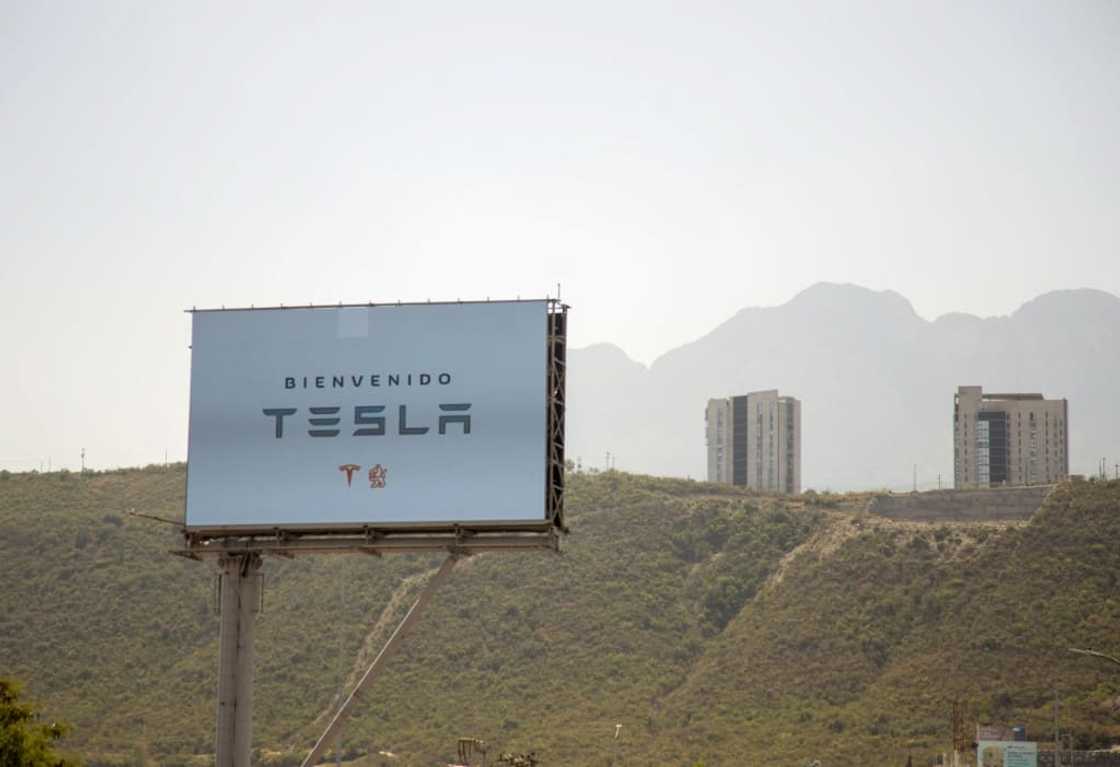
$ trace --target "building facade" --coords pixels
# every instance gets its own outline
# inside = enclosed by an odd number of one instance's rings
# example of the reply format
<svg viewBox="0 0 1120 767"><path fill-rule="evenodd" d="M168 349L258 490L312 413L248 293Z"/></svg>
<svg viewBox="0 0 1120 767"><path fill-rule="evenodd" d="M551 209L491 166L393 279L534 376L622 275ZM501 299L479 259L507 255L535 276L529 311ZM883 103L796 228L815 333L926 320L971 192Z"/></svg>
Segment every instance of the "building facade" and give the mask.
<svg viewBox="0 0 1120 767"><path fill-rule="evenodd" d="M765 492L795 494L801 491L801 413L799 399L779 395L777 390L767 390L734 397L709 400L705 413L707 453L707 480L745 486Z"/></svg>
<svg viewBox="0 0 1120 767"><path fill-rule="evenodd" d="M1069 476L1068 404L1066 399L1048 400L1038 393L1002 393L984 394L981 386L960 386L954 398L954 485L957 489L1053 483Z"/></svg>
<svg viewBox="0 0 1120 767"><path fill-rule="evenodd" d="M705 412L705 427L707 450L707 480L711 482L730 483L732 476L731 451L731 432L732 414L731 399L709 399Z"/></svg>

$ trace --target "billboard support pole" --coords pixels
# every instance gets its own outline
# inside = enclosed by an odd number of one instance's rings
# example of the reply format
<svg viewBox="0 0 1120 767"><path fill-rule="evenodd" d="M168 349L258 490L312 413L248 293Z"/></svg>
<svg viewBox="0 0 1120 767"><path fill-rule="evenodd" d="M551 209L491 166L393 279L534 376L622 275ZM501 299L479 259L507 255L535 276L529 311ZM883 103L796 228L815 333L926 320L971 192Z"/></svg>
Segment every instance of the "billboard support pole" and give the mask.
<svg viewBox="0 0 1120 767"><path fill-rule="evenodd" d="M224 557L218 561L220 572L220 617L218 699L216 732L215 767L249 767L251 736L252 695L254 662L254 626L260 603L261 557L256 551Z"/></svg>
<svg viewBox="0 0 1120 767"><path fill-rule="evenodd" d="M327 749L333 745L352 706L369 686L412 626L434 593L444 582L462 553L453 551L428 582L391 636L351 692L303 762L301 767L309 767L318 763Z"/></svg>

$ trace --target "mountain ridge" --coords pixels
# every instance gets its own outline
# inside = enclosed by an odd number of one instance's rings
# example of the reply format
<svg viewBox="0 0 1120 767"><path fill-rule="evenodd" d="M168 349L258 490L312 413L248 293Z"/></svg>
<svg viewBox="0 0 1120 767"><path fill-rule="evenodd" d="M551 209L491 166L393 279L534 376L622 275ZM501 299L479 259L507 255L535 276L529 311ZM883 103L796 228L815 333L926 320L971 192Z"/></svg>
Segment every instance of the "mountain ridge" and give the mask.
<svg viewBox="0 0 1120 767"><path fill-rule="evenodd" d="M620 468L659 475L704 477L703 410L708 399L774 387L803 401L803 486L851 489L909 486L914 464L919 466L919 486L929 488L952 483L951 401L958 385L980 384L990 391L1032 391L1070 400L1071 472L1090 472L1100 456L1120 456L1113 434L1120 433L1120 421L1104 383L1120 377L1120 356L1112 340L1113 328L1120 327L1120 296L1089 288L1050 291L1026 302L1009 315L986 317L950 312L930 321L918 315L905 297L893 291L874 291L854 284L816 283L777 307L746 307L695 340L664 352L647 367L631 360L619 346L598 344L569 351L569 456L597 459L609 451ZM892 448L885 461L872 424L877 421ZM839 450L825 435L844 434L849 443ZM863 424L849 416L863 412Z"/></svg>
<svg viewBox="0 0 1120 767"><path fill-rule="evenodd" d="M667 350L655 357L646 367L651 367L664 356L683 346L687 346L711 335L743 314L754 311L763 311L783 308L795 303L804 296L811 295L819 288L855 288L863 295L892 297L902 301L916 319L929 324L935 324L942 321L959 319L982 322L993 320L1007 319L1021 312L1029 306L1056 296L1097 297L1111 304L1120 304L1120 295L1096 288L1082 287L1047 291L1024 301L1009 314L980 315L962 311L949 311L928 319L919 314L905 296L891 289L877 291L854 283L820 281L805 288L783 303L765 306L745 306L718 324L711 330L693 340ZM604 346L613 347L630 359L629 355L621 345L610 341L598 341L585 346L573 347L571 351L582 352Z"/></svg>

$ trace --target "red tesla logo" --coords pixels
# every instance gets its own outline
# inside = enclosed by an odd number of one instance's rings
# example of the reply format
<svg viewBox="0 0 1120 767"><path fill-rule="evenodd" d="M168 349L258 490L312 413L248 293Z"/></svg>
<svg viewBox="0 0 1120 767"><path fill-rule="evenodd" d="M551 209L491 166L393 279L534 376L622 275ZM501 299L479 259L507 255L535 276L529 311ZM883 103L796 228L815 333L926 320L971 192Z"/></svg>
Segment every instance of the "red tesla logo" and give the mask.
<svg viewBox="0 0 1120 767"><path fill-rule="evenodd" d="M340 471L345 472L348 487L351 486L352 479L354 472L358 471L361 467L355 464L343 464L338 467Z"/></svg>

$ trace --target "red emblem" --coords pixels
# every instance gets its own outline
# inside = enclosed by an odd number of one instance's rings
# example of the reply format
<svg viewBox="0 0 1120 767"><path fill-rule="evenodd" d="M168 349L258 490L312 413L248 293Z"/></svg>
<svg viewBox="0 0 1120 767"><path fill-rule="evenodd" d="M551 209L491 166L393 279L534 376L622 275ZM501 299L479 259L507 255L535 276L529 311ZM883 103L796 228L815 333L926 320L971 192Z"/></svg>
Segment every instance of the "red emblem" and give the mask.
<svg viewBox="0 0 1120 767"><path fill-rule="evenodd" d="M361 468L359 465L353 464L343 464L338 467L340 471L345 472L348 487L352 486L351 485L353 473Z"/></svg>
<svg viewBox="0 0 1120 767"><path fill-rule="evenodd" d="M371 489L379 489L385 487L388 468L378 464L369 469L368 476Z"/></svg>

